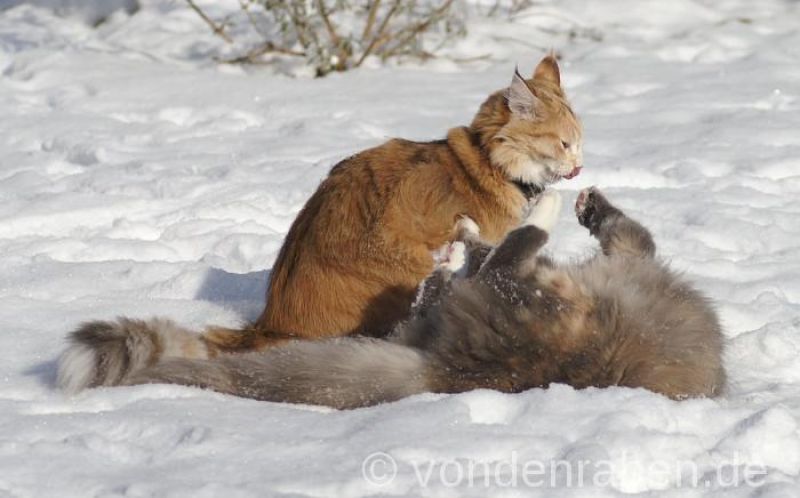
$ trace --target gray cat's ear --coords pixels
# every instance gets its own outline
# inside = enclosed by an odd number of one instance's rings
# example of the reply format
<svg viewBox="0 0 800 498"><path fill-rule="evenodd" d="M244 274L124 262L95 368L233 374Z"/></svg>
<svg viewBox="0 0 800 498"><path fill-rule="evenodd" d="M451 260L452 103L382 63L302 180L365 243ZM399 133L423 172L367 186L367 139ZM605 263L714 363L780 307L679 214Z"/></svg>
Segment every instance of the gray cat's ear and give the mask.
<svg viewBox="0 0 800 498"><path fill-rule="evenodd" d="M515 116L525 119L533 119L535 116L535 110L537 106L538 100L526 83L516 67L511 84L507 91L507 99L509 108Z"/></svg>

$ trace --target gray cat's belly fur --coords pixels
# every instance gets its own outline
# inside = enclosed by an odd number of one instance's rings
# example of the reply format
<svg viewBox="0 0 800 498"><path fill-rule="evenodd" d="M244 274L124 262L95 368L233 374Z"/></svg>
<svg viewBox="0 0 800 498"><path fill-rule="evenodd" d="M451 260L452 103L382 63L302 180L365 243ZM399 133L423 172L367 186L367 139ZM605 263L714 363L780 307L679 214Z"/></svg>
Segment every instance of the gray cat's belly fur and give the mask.
<svg viewBox="0 0 800 498"><path fill-rule="evenodd" d="M71 345L62 358L59 370L60 384L71 390L95 386L163 382L199 386L226 393L263 400L326 405L337 408L352 408L386 402L423 392L455 393L478 388L515 392L559 382L579 387L616 385L645 388L675 398L718 395L725 384L722 356L723 341L719 323L710 302L656 257L650 232L609 204L599 192L591 190L578 218L600 241L602 253L580 265L560 266L537 254L548 235L534 225L516 229L487 257L486 247L477 242L469 253L480 259L473 275L458 280L445 271L434 272L423 285L422 299L407 321L399 325L388 339L357 337L310 342L296 342L264 352L188 358L167 345L193 341L191 333L162 320L139 321L126 319L85 324L71 335Z"/></svg>
<svg viewBox="0 0 800 498"><path fill-rule="evenodd" d="M676 397L719 394L726 381L722 362L723 338L717 316L710 301L658 259L632 258L613 256L597 258L568 272L582 284L596 301L603 329L617 351L607 368L614 371L613 384L634 387L640 386Z"/></svg>
<svg viewBox="0 0 800 498"><path fill-rule="evenodd" d="M651 259L600 256L578 266L554 268L547 259L542 262L548 278L542 279L539 273L499 286L478 280L454 283L451 294L424 317L401 326L394 340L425 350L429 356L428 391L457 392L477 388L490 388L512 393L561 381L577 387L620 385L645 388L675 397L715 395L724 384L724 373L721 363L722 338L716 316L708 301L659 261ZM543 284L555 278L578 297L579 304L559 294L560 290ZM564 335L552 334L556 329Z"/></svg>

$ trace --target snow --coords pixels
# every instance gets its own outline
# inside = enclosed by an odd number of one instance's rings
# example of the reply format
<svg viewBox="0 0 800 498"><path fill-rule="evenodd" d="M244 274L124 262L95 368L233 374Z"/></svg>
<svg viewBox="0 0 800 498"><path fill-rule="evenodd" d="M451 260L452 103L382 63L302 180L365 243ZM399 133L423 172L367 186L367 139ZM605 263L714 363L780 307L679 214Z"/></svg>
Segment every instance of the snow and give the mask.
<svg viewBox="0 0 800 498"><path fill-rule="evenodd" d="M788 0L546 1L510 20L471 18L469 36L448 49L452 57L492 55L466 64L440 58L425 64L377 65L317 80L262 68L215 65L209 56L228 50L181 1L145 0L134 15L116 8L130 2L5 2L0 21L0 383L0 496L26 497L263 496L620 496L629 492L665 496L797 497L800 469L800 111L800 4ZM55 361L69 329L90 318L167 316L187 326L236 325L258 315L270 267L292 220L325 173L339 159L394 136L421 140L441 138L449 127L467 123L486 94L509 83L515 62L526 73L550 46L563 52L563 81L585 128L585 168L579 177L558 186L567 203L583 188L597 183L610 198L652 230L662 253L717 302L728 339L729 390L722 398L675 402L645 391L617 388L579 391L559 385L514 395L480 391L451 396L427 394L376 407L346 412L252 401L174 385L100 389L69 397L54 389ZM550 250L562 261L585 256L596 246L566 208L554 230ZM582 462L590 462L580 486L569 475ZM108 20L92 28L98 14Z"/></svg>

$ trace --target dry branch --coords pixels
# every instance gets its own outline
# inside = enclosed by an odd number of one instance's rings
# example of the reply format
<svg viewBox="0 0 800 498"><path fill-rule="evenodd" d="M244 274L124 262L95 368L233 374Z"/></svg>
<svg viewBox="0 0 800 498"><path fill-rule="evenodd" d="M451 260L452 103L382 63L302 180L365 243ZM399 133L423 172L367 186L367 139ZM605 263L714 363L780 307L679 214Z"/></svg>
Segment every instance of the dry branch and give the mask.
<svg viewBox="0 0 800 498"><path fill-rule="evenodd" d="M219 36L229 44L233 43L233 41L225 32L223 26L216 23L211 18L207 16L203 10L199 8L193 0L186 0L190 8L196 12L206 23L212 30L215 34Z"/></svg>

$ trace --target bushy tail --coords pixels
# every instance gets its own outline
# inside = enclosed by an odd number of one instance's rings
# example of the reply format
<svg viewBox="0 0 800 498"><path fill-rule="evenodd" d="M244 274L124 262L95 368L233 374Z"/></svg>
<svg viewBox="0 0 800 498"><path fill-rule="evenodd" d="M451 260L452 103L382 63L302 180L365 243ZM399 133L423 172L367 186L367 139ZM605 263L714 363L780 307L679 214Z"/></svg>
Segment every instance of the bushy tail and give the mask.
<svg viewBox="0 0 800 498"><path fill-rule="evenodd" d="M120 318L115 321L96 321L85 323L69 335L69 346L59 359L58 386L71 393L89 387L118 385L131 373L153 365L165 358L180 358L201 359L210 358L224 353L261 350L280 342L286 342L287 338L257 333L252 330L242 330L219 328L209 328L201 335L190 331L169 320L158 318L143 320Z"/></svg>
<svg viewBox="0 0 800 498"><path fill-rule="evenodd" d="M204 338L165 320L155 319L144 321L123 318L115 322L93 322L86 324L71 334L69 347L60 360L58 382L65 390L73 392L86 387L156 383L169 383L202 387L229 394L262 400L325 405L341 409L365 406L391 401L429 390L429 362L423 353L415 349L381 340L368 338L343 338L320 341L296 341L264 352L210 355Z"/></svg>
<svg viewBox="0 0 800 498"><path fill-rule="evenodd" d="M94 321L83 324L68 336L69 346L59 360L58 376L57 381L60 387L69 392L75 392L88 387L119 385L130 373L156 363L164 356L181 356L195 358L208 358L208 349L199 336L167 320L161 319L140 320L121 318L115 321Z"/></svg>

